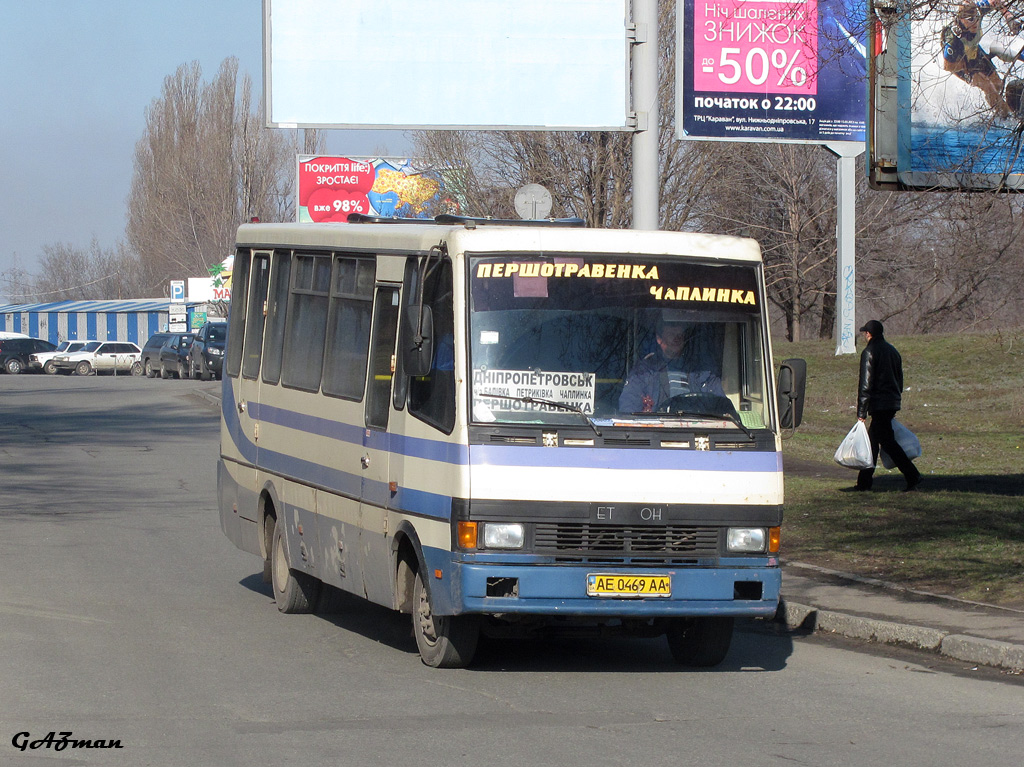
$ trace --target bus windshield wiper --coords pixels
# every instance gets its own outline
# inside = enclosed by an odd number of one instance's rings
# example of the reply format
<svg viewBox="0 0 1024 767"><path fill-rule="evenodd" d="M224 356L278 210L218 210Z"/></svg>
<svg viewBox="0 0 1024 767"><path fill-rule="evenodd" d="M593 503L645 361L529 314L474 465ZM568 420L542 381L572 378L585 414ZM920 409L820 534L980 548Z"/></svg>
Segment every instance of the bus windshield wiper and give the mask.
<svg viewBox="0 0 1024 767"><path fill-rule="evenodd" d="M677 416L696 418L723 418L730 421L743 431L751 441L756 440L753 432L746 427L738 417L728 412L716 412L712 413L704 412L679 410L681 411L663 412L658 412L650 411L629 413L633 416L651 416L662 419Z"/></svg>
<svg viewBox="0 0 1024 767"><path fill-rule="evenodd" d="M603 435L589 415L586 414L580 406L547 399L528 396L515 396L482 392L484 393L479 392L475 395L480 398L488 397L523 402L529 404L540 404L576 413L582 417L599 438Z"/></svg>

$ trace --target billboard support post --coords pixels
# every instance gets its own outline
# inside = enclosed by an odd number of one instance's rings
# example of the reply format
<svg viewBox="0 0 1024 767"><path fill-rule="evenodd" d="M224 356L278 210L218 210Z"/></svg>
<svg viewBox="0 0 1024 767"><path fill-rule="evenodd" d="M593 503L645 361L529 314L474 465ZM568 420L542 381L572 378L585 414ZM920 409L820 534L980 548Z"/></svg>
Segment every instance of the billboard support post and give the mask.
<svg viewBox="0 0 1024 767"><path fill-rule="evenodd" d="M659 180L660 173L659 146L660 115L658 95L658 0L632 0L632 16L634 35L632 50L632 64L633 108L637 124L632 139L633 223L632 228L654 230L659 229L660 217Z"/></svg>
<svg viewBox="0 0 1024 767"><path fill-rule="evenodd" d="M837 259L835 321L836 355L856 353L856 289L855 244L856 158L865 151L865 145L851 142L837 142L824 145L837 159Z"/></svg>

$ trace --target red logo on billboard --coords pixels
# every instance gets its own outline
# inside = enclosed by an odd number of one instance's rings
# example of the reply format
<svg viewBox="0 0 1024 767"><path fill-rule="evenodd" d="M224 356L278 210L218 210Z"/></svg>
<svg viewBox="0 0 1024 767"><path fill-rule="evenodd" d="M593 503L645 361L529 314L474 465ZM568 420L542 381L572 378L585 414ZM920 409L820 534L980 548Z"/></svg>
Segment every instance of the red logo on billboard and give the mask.
<svg viewBox="0 0 1024 767"><path fill-rule="evenodd" d="M305 207L313 222L336 221L346 221L350 213L371 213L367 193L372 189L375 179L375 169L372 164L339 157L325 157L306 160L299 164L299 204Z"/></svg>

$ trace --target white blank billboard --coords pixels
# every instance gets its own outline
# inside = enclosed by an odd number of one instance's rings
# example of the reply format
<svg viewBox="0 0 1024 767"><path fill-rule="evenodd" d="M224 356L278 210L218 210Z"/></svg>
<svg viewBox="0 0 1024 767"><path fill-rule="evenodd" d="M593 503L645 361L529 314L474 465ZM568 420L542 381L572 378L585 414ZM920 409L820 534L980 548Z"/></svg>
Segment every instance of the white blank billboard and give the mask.
<svg viewBox="0 0 1024 767"><path fill-rule="evenodd" d="M609 130L626 130L629 105L627 0L264 0L264 80L268 126L277 127L371 128L495 128Z"/></svg>

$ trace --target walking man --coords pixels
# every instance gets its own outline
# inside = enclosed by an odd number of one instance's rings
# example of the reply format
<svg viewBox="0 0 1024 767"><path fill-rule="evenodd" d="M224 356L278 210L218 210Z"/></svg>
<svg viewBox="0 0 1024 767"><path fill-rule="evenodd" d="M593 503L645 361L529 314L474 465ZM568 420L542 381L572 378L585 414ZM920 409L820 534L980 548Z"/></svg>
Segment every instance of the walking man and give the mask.
<svg viewBox="0 0 1024 767"><path fill-rule="evenodd" d="M892 423L896 413L900 410L903 387L903 373L901 356L895 348L884 339L884 329L882 323L873 319L860 328L868 342L861 355L858 391L857 415L860 421L865 421L870 414L871 420L868 429L874 463L877 463L880 448L884 449L905 477L907 491L913 490L920 482L920 473L895 439ZM864 491L871 490L874 471L873 467L859 472L855 490Z"/></svg>

